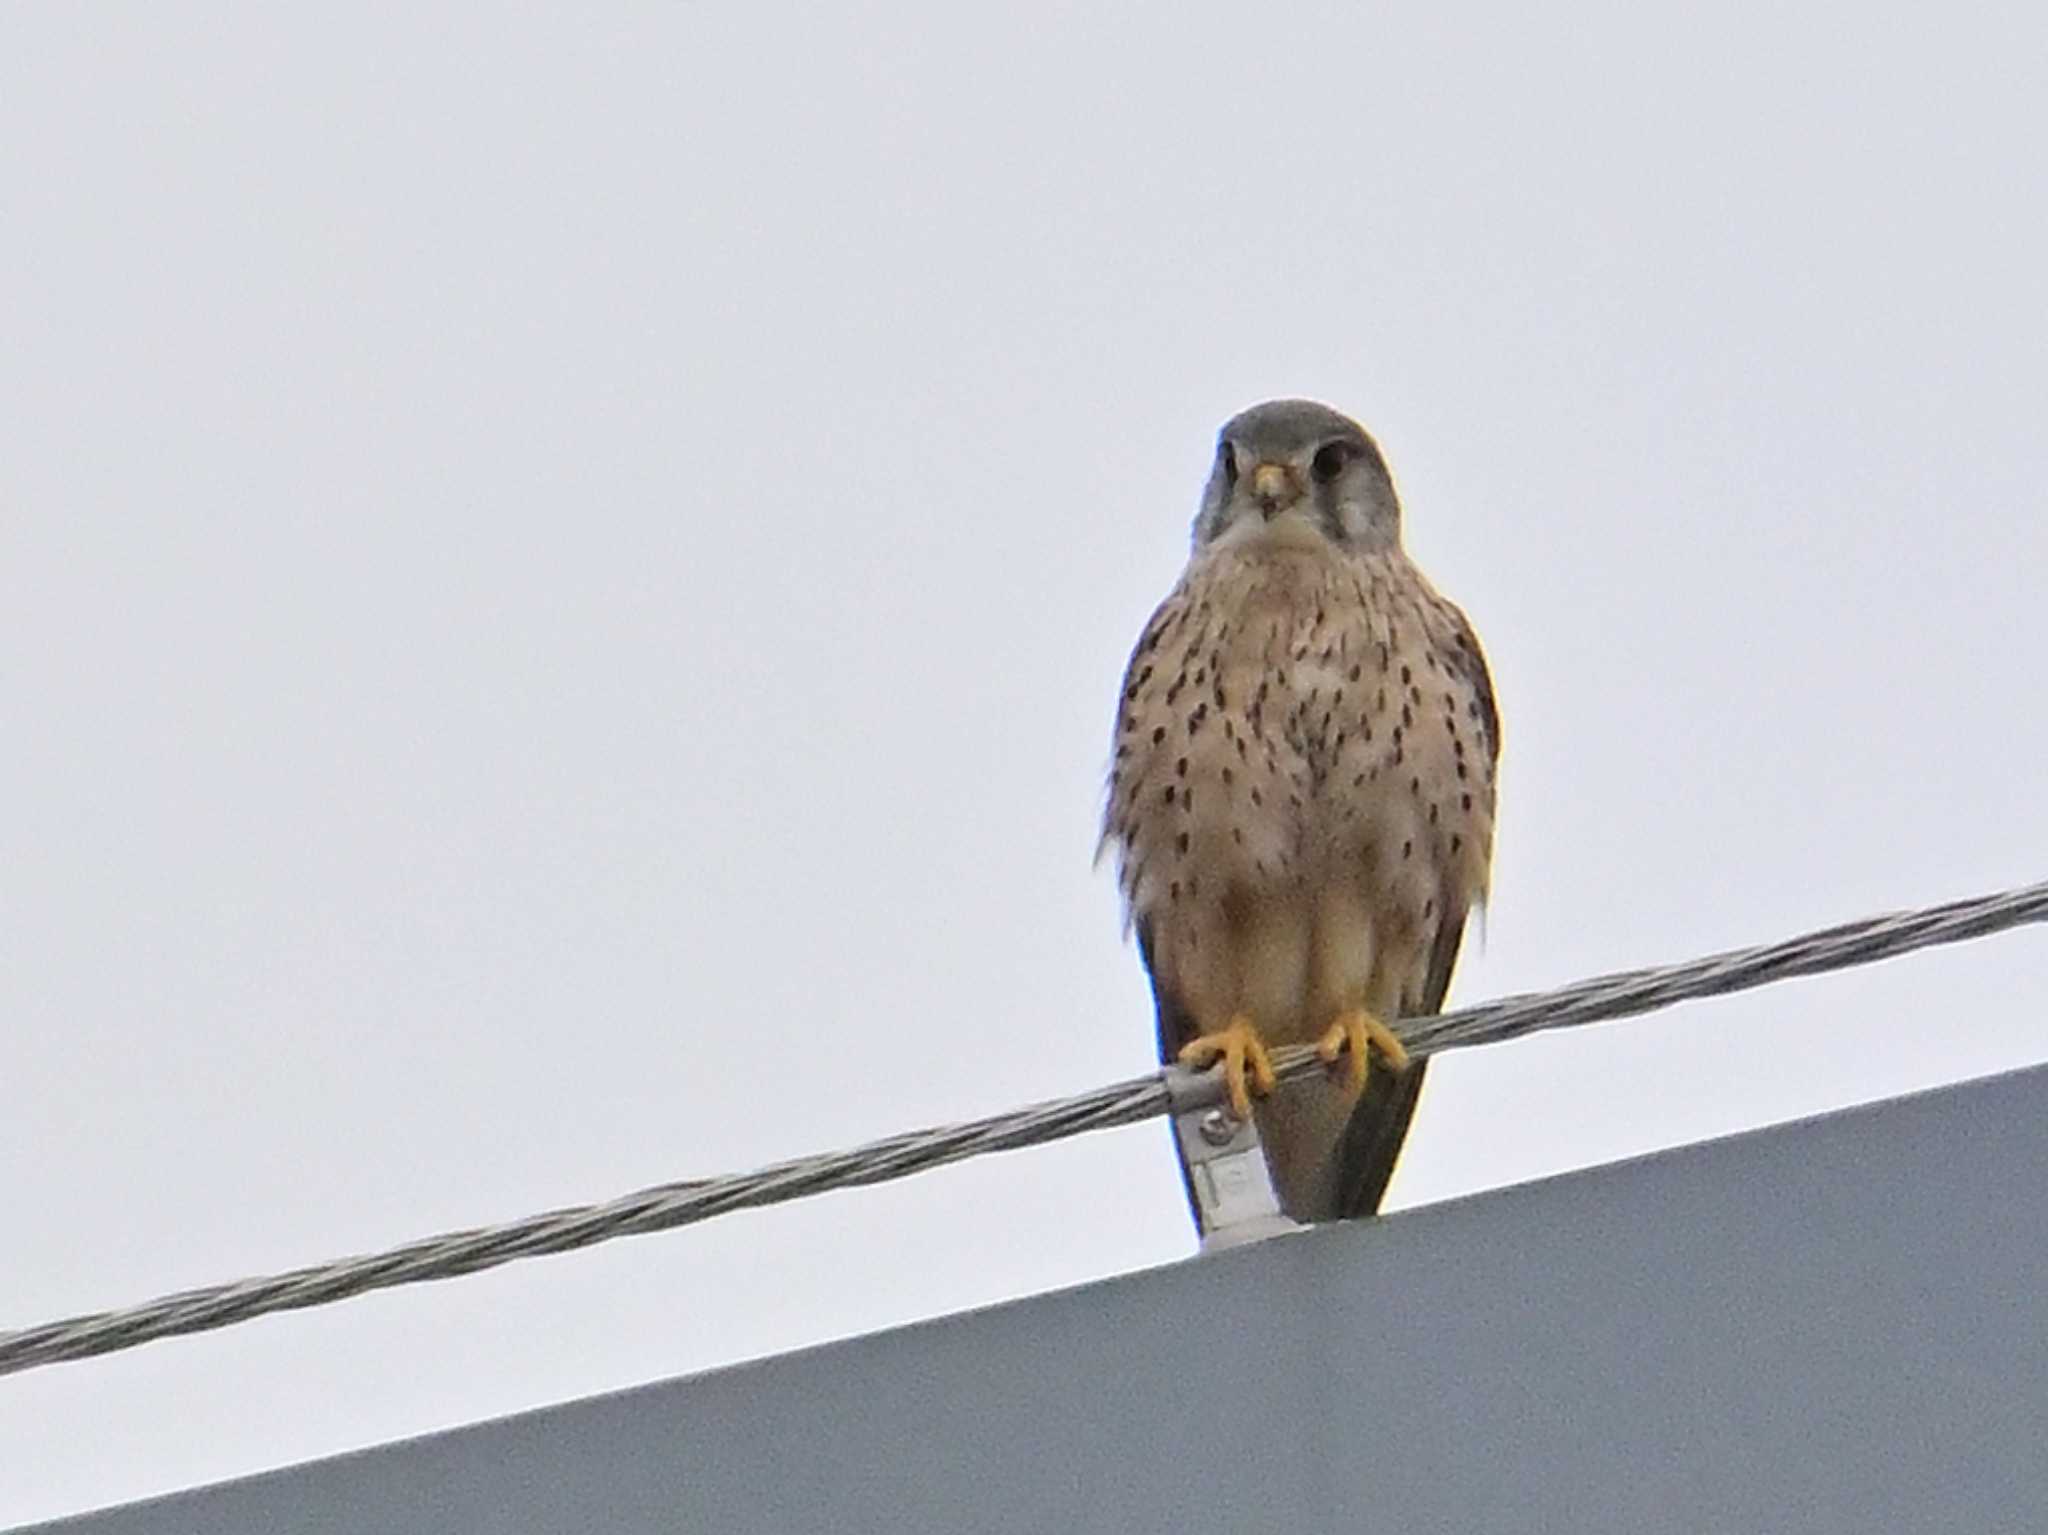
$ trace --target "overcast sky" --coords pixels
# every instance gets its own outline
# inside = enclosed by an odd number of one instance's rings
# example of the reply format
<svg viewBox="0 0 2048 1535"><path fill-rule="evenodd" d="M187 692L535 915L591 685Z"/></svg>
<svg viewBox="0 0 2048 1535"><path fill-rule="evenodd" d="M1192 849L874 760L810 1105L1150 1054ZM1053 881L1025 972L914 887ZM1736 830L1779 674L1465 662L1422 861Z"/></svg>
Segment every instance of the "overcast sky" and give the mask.
<svg viewBox="0 0 2048 1535"><path fill-rule="evenodd" d="M0 23L0 1198L0 1329L801 1153L1094 1085L1151 1065L1150 998L1093 849L1119 668L1176 574L1217 424L1264 396L1323 397L1376 430L1405 492L1410 549L1472 617L1492 661L1506 728L1495 902L1453 1000L1491 996L2046 876L2042 445L2048 28L2037 6L1668 7L1154 7L1117 21L1056 19L1042 7L638 7L470 24L445 11L8 7ZM1167 1131L1154 1125L0 1381L0 1524L123 1500L1189 1256ZM2048 939L2027 933L1641 1020L1448 1057L1436 1069L1391 1201L1408 1206L2048 1058Z"/></svg>

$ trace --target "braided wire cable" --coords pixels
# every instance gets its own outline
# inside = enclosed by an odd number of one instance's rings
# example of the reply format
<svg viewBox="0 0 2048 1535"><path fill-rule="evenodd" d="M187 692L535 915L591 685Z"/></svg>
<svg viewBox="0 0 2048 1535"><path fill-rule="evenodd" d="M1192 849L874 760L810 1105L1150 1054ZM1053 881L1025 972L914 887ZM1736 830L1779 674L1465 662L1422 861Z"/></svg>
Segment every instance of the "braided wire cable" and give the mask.
<svg viewBox="0 0 2048 1535"><path fill-rule="evenodd" d="M269 1313L321 1305L378 1289L466 1274L521 1259L573 1250L618 1237L690 1225L726 1213L899 1178L933 1167L1222 1103L1223 1085L1216 1071L1192 1075L1177 1067L984 1118L908 1132L837 1152L801 1157L742 1173L660 1184L608 1201L422 1239L383 1252L172 1294L127 1308L88 1314L0 1334L0 1375L126 1349L157 1339L218 1328ZM1546 992L1518 994L1458 1011L1397 1022L1393 1030L1416 1057L1649 1012L1678 1003L1844 968L2048 920L2048 881L2010 891L1851 922L1784 940L1671 965L1605 975ZM1327 1070L1311 1046L1273 1050L1275 1073L1285 1083Z"/></svg>

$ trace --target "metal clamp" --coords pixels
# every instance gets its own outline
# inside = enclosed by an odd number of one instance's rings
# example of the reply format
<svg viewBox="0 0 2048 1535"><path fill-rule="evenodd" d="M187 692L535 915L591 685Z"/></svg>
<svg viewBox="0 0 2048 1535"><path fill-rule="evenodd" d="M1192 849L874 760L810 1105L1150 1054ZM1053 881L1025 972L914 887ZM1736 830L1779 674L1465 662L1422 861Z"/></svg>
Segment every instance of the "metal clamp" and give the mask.
<svg viewBox="0 0 2048 1535"><path fill-rule="evenodd" d="M1200 1230L1202 1251L1209 1252L1264 1239L1300 1228L1279 1210L1255 1122L1238 1118L1217 1100L1217 1085L1212 1072L1194 1072L1174 1064L1167 1069L1166 1082L1178 1150Z"/></svg>

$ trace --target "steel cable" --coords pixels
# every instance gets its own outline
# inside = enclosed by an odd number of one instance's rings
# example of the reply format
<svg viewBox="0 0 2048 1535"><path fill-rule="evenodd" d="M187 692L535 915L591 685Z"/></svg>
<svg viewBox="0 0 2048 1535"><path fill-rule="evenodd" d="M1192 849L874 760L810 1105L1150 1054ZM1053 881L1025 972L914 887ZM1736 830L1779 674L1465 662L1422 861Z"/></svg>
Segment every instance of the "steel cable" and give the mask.
<svg viewBox="0 0 2048 1535"><path fill-rule="evenodd" d="M165 1337L213 1329L269 1313L321 1305L373 1290L465 1274L528 1257L569 1251L622 1236L672 1229L730 1212L903 1177L930 1168L1222 1102L1223 1086L1214 1072L1192 1077L1176 1068L980 1119L909 1132L842 1151L794 1159L743 1173L656 1185L613 1200L423 1239L387 1251L174 1294L123 1309L82 1315L0 1335L0 1375L116 1351ZM1684 1001L1844 968L2048 920L2048 882L1996 894L1853 922L1761 946L1716 954L1679 964L1623 972L1392 1025L1411 1053L1420 1056L1648 1012ZM1310 1046L1274 1050L1275 1071L1284 1082L1327 1070Z"/></svg>

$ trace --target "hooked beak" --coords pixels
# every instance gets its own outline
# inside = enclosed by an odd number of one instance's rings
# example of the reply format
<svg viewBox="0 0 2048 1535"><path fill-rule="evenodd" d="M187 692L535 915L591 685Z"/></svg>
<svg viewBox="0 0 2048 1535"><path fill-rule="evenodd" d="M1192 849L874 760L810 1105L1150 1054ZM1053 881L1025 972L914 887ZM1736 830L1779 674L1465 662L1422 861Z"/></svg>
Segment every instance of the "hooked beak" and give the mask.
<svg viewBox="0 0 2048 1535"><path fill-rule="evenodd" d="M1298 498L1299 490L1290 471L1281 464L1266 462L1258 465L1253 471L1250 482L1252 495L1269 522Z"/></svg>

